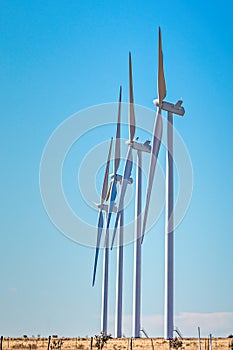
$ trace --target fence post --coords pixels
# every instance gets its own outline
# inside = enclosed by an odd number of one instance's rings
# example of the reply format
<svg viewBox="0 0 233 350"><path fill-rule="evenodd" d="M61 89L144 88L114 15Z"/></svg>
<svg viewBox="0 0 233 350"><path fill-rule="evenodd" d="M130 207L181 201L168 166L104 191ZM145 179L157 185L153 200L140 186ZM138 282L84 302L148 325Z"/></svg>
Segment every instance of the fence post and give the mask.
<svg viewBox="0 0 233 350"><path fill-rule="evenodd" d="M93 337L91 337L90 348L90 350L92 350L93 346Z"/></svg>
<svg viewBox="0 0 233 350"><path fill-rule="evenodd" d="M201 337L200 328L198 325L198 350L201 350Z"/></svg>
<svg viewBox="0 0 233 350"><path fill-rule="evenodd" d="M3 341L3 336L1 336L0 346L0 350L2 350L3 346L2 347Z"/></svg>
<svg viewBox="0 0 233 350"><path fill-rule="evenodd" d="M48 341L48 345L47 350L51 349L50 348L50 344L51 336L49 336Z"/></svg>
<svg viewBox="0 0 233 350"><path fill-rule="evenodd" d="M209 337L209 350L212 350L212 334L210 334Z"/></svg>

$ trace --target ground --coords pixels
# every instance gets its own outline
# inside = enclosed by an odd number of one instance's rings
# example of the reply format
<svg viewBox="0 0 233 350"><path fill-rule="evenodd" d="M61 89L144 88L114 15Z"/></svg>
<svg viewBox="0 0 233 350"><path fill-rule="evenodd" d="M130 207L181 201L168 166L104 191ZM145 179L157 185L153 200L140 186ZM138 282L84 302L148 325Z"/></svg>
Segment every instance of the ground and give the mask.
<svg viewBox="0 0 233 350"><path fill-rule="evenodd" d="M2 350L72 350L90 350L92 342L92 350L97 350L95 339L91 340L90 338L62 338L52 337L50 341L50 345L48 349L48 338L4 338L2 342ZM109 339L102 349L109 350L118 350L122 349L131 350L137 349L138 350L171 350L175 349L186 350L198 350L198 338L186 338L181 340L182 344L176 343L176 345L180 345L180 347L172 347L171 343L161 338L141 338L139 339L123 338L121 339ZM212 349L233 350L233 338L213 338L212 343ZM201 341L201 350L211 350L210 348L208 339L202 338Z"/></svg>

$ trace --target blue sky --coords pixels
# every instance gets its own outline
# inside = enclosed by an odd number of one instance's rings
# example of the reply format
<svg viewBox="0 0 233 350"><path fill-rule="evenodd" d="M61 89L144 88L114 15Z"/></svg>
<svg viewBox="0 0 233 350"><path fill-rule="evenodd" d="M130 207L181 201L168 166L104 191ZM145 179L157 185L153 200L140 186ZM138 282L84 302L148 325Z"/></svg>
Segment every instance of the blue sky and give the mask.
<svg viewBox="0 0 233 350"><path fill-rule="evenodd" d="M91 106L117 101L119 85L123 85L123 101L128 102L128 51L132 52L133 62L135 103L153 109L152 100L156 97L157 47L158 26L162 27L164 62L168 100L173 102L182 97L186 111L185 118L175 118L175 127L182 137L190 154L194 176L194 187L190 207L182 223L176 230L175 257L175 302L176 324L186 336L196 336L198 324L205 336L211 332L217 336L226 336L233 331L233 309L232 248L233 240L232 219L233 176L232 157L233 141L232 137L233 119L231 107L233 72L233 34L232 15L233 5L231 0L217 1L103 1L2 1L0 6L1 134L1 250L0 258L1 274L0 302L1 308L0 327L3 335L12 336L56 333L69 336L98 334L100 326L101 268L94 290L91 285L94 249L73 242L60 233L48 218L41 199L39 185L39 168L44 147L54 130L71 115ZM142 325L151 336L162 336L164 249L164 213L156 225L148 234L143 246ZM84 148L88 150L93 139L105 143L114 133L114 125L84 138L80 146L77 142L68 154L64 175L64 187L75 211L94 226L98 213L90 214L87 206L72 194ZM125 249L124 335L131 335L133 245L127 245ZM111 256L110 283L110 333L114 328L115 280L115 251ZM164 163L162 152L160 159L161 168ZM128 132L124 129L125 139Z"/></svg>

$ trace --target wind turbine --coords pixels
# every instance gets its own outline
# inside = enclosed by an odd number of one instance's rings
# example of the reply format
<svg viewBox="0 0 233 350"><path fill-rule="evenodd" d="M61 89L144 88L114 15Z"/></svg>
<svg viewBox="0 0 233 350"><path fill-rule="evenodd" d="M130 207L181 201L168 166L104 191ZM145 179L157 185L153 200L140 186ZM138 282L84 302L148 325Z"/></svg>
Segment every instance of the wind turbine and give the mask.
<svg viewBox="0 0 233 350"><path fill-rule="evenodd" d="M142 167L142 152L146 152L150 153L151 149L148 140L144 144L134 141L135 130L136 126L135 122L134 103L133 89L132 68L132 62L131 53L129 53L129 98L130 102L129 109L129 136L130 140L126 142L128 145L127 159L125 165L121 188L118 210L114 229L111 249L113 245L119 221L124 212L124 199L128 183L131 183L130 178L132 170L133 160L132 153L132 149L137 150L137 161L136 184L135 218L135 229L134 252L134 281L133 320L133 327L134 337L140 337L141 319L140 315L141 307L141 205ZM122 224L120 221L120 228Z"/></svg>
<svg viewBox="0 0 233 350"><path fill-rule="evenodd" d="M161 110L168 111L167 134L166 165L166 197L165 220L165 290L164 313L164 339L173 339L174 323L174 245L174 176L173 153L173 114L184 116L185 111L182 105L182 101L180 100L175 104L169 102L163 101L166 96L166 87L164 75L163 62L162 45L161 30L159 27L159 39L158 62L158 99L153 102L158 107L153 140L147 192L146 206L143 225L143 238L145 233L150 198L154 175L154 171L159 150L161 142L162 132L162 119Z"/></svg>
<svg viewBox="0 0 233 350"><path fill-rule="evenodd" d="M112 213L116 211L115 201L117 193L117 181L121 181L121 177L117 173L119 167L120 159L120 124L121 104L122 88L120 87L119 99L118 110L118 118L117 125L115 146L114 163L114 173L111 175L112 179L109 190L107 190L108 184L109 169L110 161L110 157L112 146L112 140L111 142L106 169L103 187L104 191L104 194L101 198L102 201L110 199L110 203L102 208L106 211L106 230L104 244L103 272L102 291L102 301L101 324L101 330L105 335L107 332L107 322L108 300L108 285L109 263L109 230L111 217ZM103 221L102 210L100 210L98 224L98 228L96 250L94 267L93 276L93 286L95 282L96 271L98 259L100 242L103 229Z"/></svg>

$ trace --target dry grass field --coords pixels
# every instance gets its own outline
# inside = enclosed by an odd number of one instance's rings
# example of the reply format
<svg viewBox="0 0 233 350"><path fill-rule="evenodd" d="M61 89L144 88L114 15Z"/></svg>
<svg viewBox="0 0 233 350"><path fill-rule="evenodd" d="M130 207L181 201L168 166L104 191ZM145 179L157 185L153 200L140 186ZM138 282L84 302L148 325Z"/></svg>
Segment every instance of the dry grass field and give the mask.
<svg viewBox="0 0 233 350"><path fill-rule="evenodd" d="M78 350L76 349L82 350L97 349L95 339L91 342L91 338L51 338L49 349L48 348L48 338L3 338L1 350ZM109 350L118 350L122 349L131 350L141 350L145 349L152 350L176 350L169 342L161 338L154 338L150 339L144 338L137 339L123 338L121 339L109 339L102 349ZM233 340L229 338L213 338L212 343L212 349L229 350L233 350ZM186 338L181 340L183 344L179 348L179 350L198 350L198 340L195 338ZM201 338L201 350L209 350L209 345L208 340Z"/></svg>

